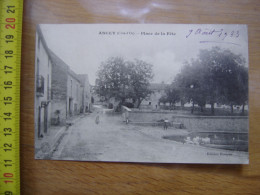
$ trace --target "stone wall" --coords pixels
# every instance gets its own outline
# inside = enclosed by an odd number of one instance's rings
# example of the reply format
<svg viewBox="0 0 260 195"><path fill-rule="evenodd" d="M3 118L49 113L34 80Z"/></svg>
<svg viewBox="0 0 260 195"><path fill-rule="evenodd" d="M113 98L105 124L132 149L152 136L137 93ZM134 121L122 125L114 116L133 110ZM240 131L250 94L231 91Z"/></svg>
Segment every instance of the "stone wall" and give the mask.
<svg viewBox="0 0 260 195"><path fill-rule="evenodd" d="M202 131L200 130L207 131L232 131L247 132L248 130L248 117L236 116L189 116L173 116L172 119L177 122L183 123L186 128L191 130Z"/></svg>
<svg viewBox="0 0 260 195"><path fill-rule="evenodd" d="M57 65L53 65L52 72L52 81L51 85L52 89L51 99L56 101L57 100L66 100L67 94L67 70L62 67L61 67Z"/></svg>
<svg viewBox="0 0 260 195"><path fill-rule="evenodd" d="M55 114L58 109L60 112L60 124L65 124L66 119L67 117L66 112L66 108L67 88L67 70L63 67L57 65L53 65L52 72L52 81L51 85L52 87L51 102L52 106L51 119L53 125L57 125L56 124L57 115Z"/></svg>
<svg viewBox="0 0 260 195"><path fill-rule="evenodd" d="M247 132L248 130L248 117L246 116L191 116L179 115L169 112L143 112L132 111L134 112L130 112L129 119L134 122L153 122L158 121L163 119L167 119L171 121L184 124L184 127L187 129L197 131L238 131Z"/></svg>

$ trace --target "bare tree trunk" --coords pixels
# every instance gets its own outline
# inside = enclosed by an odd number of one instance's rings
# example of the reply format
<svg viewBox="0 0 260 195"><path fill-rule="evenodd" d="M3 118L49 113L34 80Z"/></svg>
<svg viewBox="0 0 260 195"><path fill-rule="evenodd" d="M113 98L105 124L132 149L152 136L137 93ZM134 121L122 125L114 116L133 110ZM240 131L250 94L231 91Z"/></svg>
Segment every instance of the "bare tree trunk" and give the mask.
<svg viewBox="0 0 260 195"><path fill-rule="evenodd" d="M141 104L142 100L141 99L137 99L137 108L139 108Z"/></svg>
<svg viewBox="0 0 260 195"><path fill-rule="evenodd" d="M214 103L211 103L211 114L214 115L215 113L214 107Z"/></svg>
<svg viewBox="0 0 260 195"><path fill-rule="evenodd" d="M193 114L194 110L194 101L192 104L191 114Z"/></svg>
<svg viewBox="0 0 260 195"><path fill-rule="evenodd" d="M185 101L181 100L181 108L183 111L184 107L184 102Z"/></svg>
<svg viewBox="0 0 260 195"><path fill-rule="evenodd" d="M233 114L233 104L231 104L231 114Z"/></svg>
<svg viewBox="0 0 260 195"><path fill-rule="evenodd" d="M244 113L245 103L243 103L242 108L242 113L244 116Z"/></svg>

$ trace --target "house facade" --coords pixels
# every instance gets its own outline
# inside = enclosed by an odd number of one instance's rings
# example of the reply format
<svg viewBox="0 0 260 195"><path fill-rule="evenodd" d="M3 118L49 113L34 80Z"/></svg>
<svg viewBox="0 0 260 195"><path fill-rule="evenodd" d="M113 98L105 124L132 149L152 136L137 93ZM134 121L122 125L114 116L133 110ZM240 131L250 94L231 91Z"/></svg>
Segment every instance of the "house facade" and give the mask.
<svg viewBox="0 0 260 195"><path fill-rule="evenodd" d="M53 52L49 49L39 26L37 28L36 38L35 79L35 128L37 132L37 137L40 138L47 134L51 125L56 125L65 124L67 119L69 119L74 116L89 111L91 108L91 91L87 74L77 74L69 68L70 67Z"/></svg>
<svg viewBox="0 0 260 195"><path fill-rule="evenodd" d="M139 106L143 109L155 109L159 108L160 104L159 105L159 100L164 94L165 96L165 89L167 86L167 84L163 83L151 83L149 87L149 88L152 92L149 96L149 97L142 101L141 105Z"/></svg>
<svg viewBox="0 0 260 195"><path fill-rule="evenodd" d="M89 111L91 107L91 94L89 82L87 74L77 74L70 69L68 65L55 54L51 51L50 51L52 62L53 60L52 76L53 74L52 81L52 99L51 97L52 103L52 125L63 124L67 121L66 120L75 115Z"/></svg>
<svg viewBox="0 0 260 195"><path fill-rule="evenodd" d="M48 133L48 129L51 124L51 93L52 69L53 65L48 50L46 43L39 28L37 28L36 39L36 48L35 65L36 63L35 70L35 124L35 128L37 131L37 136L38 138L43 137L44 134Z"/></svg>
<svg viewBox="0 0 260 195"><path fill-rule="evenodd" d="M90 112L92 109L92 91L91 87L89 83L88 75L86 74L78 74L78 76L82 84L82 111L80 112Z"/></svg>

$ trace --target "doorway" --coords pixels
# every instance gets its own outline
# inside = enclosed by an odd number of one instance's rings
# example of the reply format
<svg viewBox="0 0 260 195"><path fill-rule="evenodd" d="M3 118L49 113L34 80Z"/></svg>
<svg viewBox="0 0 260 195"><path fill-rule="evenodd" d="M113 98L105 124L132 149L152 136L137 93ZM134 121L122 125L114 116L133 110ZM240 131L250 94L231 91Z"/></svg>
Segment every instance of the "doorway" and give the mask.
<svg viewBox="0 0 260 195"><path fill-rule="evenodd" d="M44 133L47 134L48 128L48 106L47 104L44 108Z"/></svg>
<svg viewBox="0 0 260 195"><path fill-rule="evenodd" d="M38 110L38 128L37 126L38 130L38 138L42 137L41 136L41 108L39 105Z"/></svg>

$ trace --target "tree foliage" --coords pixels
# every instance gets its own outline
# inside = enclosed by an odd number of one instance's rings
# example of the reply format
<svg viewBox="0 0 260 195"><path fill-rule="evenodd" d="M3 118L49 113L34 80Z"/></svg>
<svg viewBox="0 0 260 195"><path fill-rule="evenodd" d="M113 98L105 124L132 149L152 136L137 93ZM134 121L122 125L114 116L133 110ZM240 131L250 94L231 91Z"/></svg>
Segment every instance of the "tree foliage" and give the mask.
<svg viewBox="0 0 260 195"><path fill-rule="evenodd" d="M181 92L180 94L180 89L175 86L175 83L170 84L172 85L166 87L165 92L165 94L159 99L159 103L163 103L164 104L169 103L170 105L171 106L178 102L179 100L180 102L180 98Z"/></svg>
<svg viewBox="0 0 260 195"><path fill-rule="evenodd" d="M200 106L202 110L206 103L211 104L211 111L214 115L214 104L216 103L227 104L231 106L231 113L232 111L233 105L243 105L243 109L248 99L248 71L245 65L245 59L240 56L233 53L229 50L222 50L218 47L214 47L210 50L201 50L199 54L197 59L193 59L189 62L185 62L183 69L181 71L176 77L174 81L175 85L180 89L180 99L185 102L191 102Z"/></svg>
<svg viewBox="0 0 260 195"><path fill-rule="evenodd" d="M145 62L141 60L127 61L126 62L123 58L116 57L110 58L106 61L102 63L98 70L97 74L96 93L101 96L106 100L109 100L110 98L114 98L122 104L124 104L126 100L130 100L139 107L143 99L145 99L151 92L148 87L151 79L153 78L152 65Z"/></svg>

